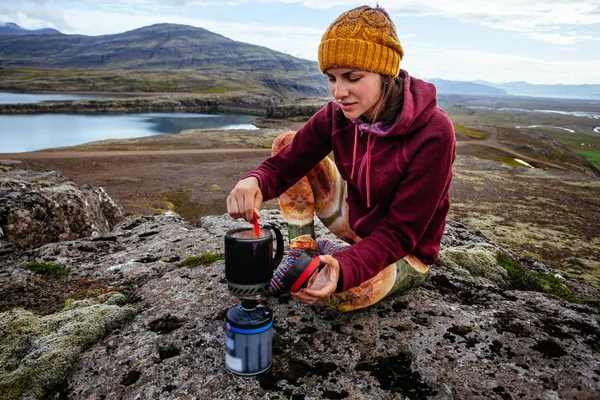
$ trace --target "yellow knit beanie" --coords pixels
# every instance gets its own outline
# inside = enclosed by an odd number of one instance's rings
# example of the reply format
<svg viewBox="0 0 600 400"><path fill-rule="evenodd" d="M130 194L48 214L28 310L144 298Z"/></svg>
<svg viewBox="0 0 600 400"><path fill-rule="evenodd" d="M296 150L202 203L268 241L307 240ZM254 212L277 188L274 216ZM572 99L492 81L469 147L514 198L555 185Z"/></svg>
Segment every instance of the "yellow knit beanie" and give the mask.
<svg viewBox="0 0 600 400"><path fill-rule="evenodd" d="M320 68L323 73L327 68L337 67L353 68L396 77L399 73L401 60L404 54L402 47L397 36L395 26L383 9L360 6L342 14L332 23L323 35L319 46L318 59Z"/></svg>

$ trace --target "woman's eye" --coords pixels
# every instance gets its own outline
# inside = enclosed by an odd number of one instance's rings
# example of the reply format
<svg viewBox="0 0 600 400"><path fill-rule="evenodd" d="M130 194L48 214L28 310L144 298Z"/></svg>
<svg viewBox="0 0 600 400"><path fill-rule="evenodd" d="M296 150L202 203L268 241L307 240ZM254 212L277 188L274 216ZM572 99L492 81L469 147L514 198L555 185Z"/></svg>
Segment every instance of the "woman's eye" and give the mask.
<svg viewBox="0 0 600 400"><path fill-rule="evenodd" d="M357 77L351 76L353 77L348 77L348 80L351 82L355 82L359 81L361 77Z"/></svg>

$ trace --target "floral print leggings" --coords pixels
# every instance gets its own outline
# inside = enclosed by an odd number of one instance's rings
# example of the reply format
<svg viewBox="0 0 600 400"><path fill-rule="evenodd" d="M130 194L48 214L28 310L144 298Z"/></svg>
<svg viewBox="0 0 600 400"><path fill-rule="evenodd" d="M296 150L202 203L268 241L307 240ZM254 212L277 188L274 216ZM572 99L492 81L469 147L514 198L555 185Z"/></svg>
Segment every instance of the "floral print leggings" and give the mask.
<svg viewBox="0 0 600 400"><path fill-rule="evenodd" d="M279 197L279 203L283 217L287 223L291 249L309 249L316 250L321 254L330 254L340 251L361 240L350 228L348 218L346 182L342 179L333 161L326 157L304 177ZM421 284L425 280L429 267L413 256L409 255L385 268L372 278L355 287L339 293L334 293L329 297L320 301L316 305L327 309L341 311L350 311L370 306L392 293L401 293ZM314 218L315 214L332 233L348 244L333 244L327 240L314 241ZM293 140L295 132L286 132L275 139L272 148L272 155L276 154Z"/></svg>

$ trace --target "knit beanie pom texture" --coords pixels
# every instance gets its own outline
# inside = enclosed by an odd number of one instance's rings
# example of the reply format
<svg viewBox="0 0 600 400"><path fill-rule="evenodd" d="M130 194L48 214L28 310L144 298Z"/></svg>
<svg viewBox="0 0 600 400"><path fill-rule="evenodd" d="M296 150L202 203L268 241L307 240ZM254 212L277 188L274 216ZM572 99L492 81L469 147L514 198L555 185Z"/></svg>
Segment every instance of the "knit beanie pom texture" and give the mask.
<svg viewBox="0 0 600 400"><path fill-rule="evenodd" d="M338 67L353 68L396 77L400 69L400 61L404 54L402 47L397 36L395 26L382 9L376 9L366 6L361 6L346 12L339 16L329 27L323 35L319 48L318 59L320 68L323 73L327 68Z"/></svg>

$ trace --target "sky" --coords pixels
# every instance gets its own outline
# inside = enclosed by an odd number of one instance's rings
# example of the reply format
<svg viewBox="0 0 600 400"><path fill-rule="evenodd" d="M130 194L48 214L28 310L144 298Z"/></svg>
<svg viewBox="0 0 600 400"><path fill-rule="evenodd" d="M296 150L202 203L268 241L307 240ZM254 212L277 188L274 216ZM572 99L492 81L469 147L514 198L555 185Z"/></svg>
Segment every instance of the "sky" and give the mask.
<svg viewBox="0 0 600 400"><path fill-rule="evenodd" d="M537 84L600 84L600 0L453 0L433 1L411 0L380 0L379 5L385 8L392 18L405 54L400 66L416 77L468 81L482 80L497 83L521 81ZM0 5L0 23L14 22L26 29L54 28L66 34L95 35L115 34L158 23L175 23L200 27L234 40L263 46L298 57L316 61L320 37L332 21L345 11L362 4L376 6L376 1L317 0L171 0L54 0L1 0Z"/></svg>

